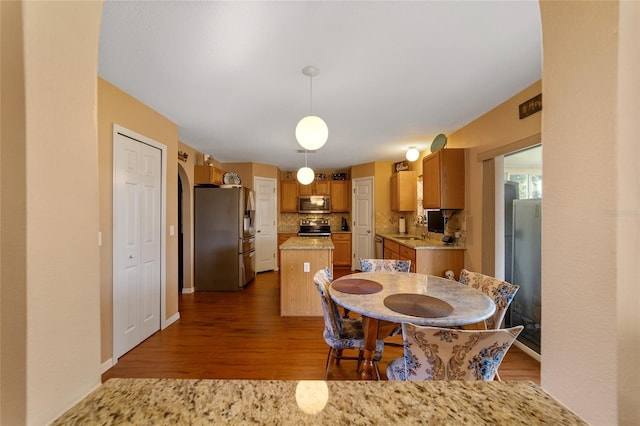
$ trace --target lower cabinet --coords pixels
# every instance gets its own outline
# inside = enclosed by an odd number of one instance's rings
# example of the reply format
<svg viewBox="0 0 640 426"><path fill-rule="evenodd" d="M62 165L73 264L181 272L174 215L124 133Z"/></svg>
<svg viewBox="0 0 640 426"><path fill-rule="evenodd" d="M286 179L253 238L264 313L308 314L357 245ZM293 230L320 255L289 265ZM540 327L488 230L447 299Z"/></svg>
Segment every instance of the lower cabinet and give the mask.
<svg viewBox="0 0 640 426"><path fill-rule="evenodd" d="M437 248L421 249L417 250L384 238L383 249L383 255L384 259L406 260L411 260L411 265L410 272L414 272L442 277L447 270L452 270L458 280L460 271L464 266L464 249L453 249L447 248L441 249Z"/></svg>
<svg viewBox="0 0 640 426"><path fill-rule="evenodd" d="M383 259L389 259L396 260L400 259L399 250L400 245L397 243L388 239L384 239L383 248Z"/></svg>
<svg viewBox="0 0 640 426"><path fill-rule="evenodd" d="M333 256L334 266L351 266L351 259L352 255L351 250L351 233L332 233L332 241L334 245L334 251Z"/></svg>
<svg viewBox="0 0 640 426"><path fill-rule="evenodd" d="M415 250L416 254L416 268L415 272L425 274L432 275L440 277L444 277L444 273L448 270L452 270L454 272L456 279L459 279L459 274L464 265L464 249L424 249L420 250Z"/></svg>

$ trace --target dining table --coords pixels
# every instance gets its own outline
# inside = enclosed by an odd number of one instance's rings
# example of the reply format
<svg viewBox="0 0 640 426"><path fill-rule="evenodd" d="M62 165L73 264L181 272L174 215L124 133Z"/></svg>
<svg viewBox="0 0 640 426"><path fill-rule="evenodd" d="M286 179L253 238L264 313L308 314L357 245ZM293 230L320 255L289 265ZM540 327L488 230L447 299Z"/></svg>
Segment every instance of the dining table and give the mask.
<svg viewBox="0 0 640 426"><path fill-rule="evenodd" d="M372 380L376 378L373 360L377 339L387 337L389 329L380 325L390 323L396 327L399 323L408 322L416 325L442 327L455 327L473 324L481 324L495 312L495 303L481 291L453 280L418 273L400 272L360 272L343 276L333 281L329 290L330 296L335 303L362 316L364 336L364 359L361 371L361 380Z"/></svg>

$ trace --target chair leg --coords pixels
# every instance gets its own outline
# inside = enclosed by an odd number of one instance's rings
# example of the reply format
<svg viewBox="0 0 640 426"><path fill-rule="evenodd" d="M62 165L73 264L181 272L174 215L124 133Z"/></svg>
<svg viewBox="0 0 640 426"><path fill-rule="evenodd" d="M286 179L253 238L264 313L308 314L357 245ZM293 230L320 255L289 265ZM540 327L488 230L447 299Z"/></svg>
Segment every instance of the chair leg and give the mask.
<svg viewBox="0 0 640 426"><path fill-rule="evenodd" d="M494 381L498 381L500 382L502 381L500 376L498 372L496 370L496 373L494 377Z"/></svg>
<svg viewBox="0 0 640 426"><path fill-rule="evenodd" d="M337 351L336 349L335 362L336 360L336 365L340 365L340 361L343 357L343 349L338 349Z"/></svg>
<svg viewBox="0 0 640 426"><path fill-rule="evenodd" d="M333 356L333 351L334 349L330 347L328 353L325 368L325 381L328 377L328 376L330 369L331 364Z"/></svg>

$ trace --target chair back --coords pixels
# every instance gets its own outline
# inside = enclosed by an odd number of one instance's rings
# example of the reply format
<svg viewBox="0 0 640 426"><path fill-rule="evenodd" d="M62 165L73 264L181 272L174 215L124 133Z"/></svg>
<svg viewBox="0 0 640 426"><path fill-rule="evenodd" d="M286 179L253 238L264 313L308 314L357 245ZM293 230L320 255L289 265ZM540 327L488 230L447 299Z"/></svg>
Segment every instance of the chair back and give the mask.
<svg viewBox="0 0 640 426"><path fill-rule="evenodd" d="M494 315L486 320L487 329L496 329L500 328L508 307L514 298L519 286L483 274L462 269L460 275L460 283L467 285L480 290L495 302L496 308Z"/></svg>
<svg viewBox="0 0 640 426"><path fill-rule="evenodd" d="M509 348L523 328L523 326L497 330L476 330L472 331L424 326L419 326L409 323L402 323L404 347L404 380L416 381L423 380L444 380L489 381L493 380L500 365Z"/></svg>
<svg viewBox="0 0 640 426"><path fill-rule="evenodd" d="M410 270L411 260L378 259L366 259L360 258L361 270L364 272L409 272Z"/></svg>
<svg viewBox="0 0 640 426"><path fill-rule="evenodd" d="M337 306L331 298L329 294L329 287L332 281L332 274L328 267L326 267L316 272L313 279L315 286L320 294L322 306L325 325L325 338L336 339L340 337L342 330L342 320Z"/></svg>

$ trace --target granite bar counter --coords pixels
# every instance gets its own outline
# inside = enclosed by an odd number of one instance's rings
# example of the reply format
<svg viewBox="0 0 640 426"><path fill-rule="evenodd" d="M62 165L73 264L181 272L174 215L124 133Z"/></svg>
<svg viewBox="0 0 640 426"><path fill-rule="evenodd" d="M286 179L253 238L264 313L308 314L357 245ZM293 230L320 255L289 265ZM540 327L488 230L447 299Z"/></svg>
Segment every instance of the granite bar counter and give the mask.
<svg viewBox="0 0 640 426"><path fill-rule="evenodd" d="M52 425L163 425L264 424L298 425L347 424L369 424L394 425L398 424L461 425L523 425L542 424L565 425L587 425L581 419L546 393L538 386L530 382L419 382L291 381L202 380L158 379L110 379L55 421Z"/></svg>
<svg viewBox="0 0 640 426"><path fill-rule="evenodd" d="M465 249L464 245L451 244L442 242L442 234L433 234L429 237L424 239L419 236L410 234L388 233L377 233L376 235L386 239L388 239L416 250L432 250L436 249L453 250L463 250Z"/></svg>

